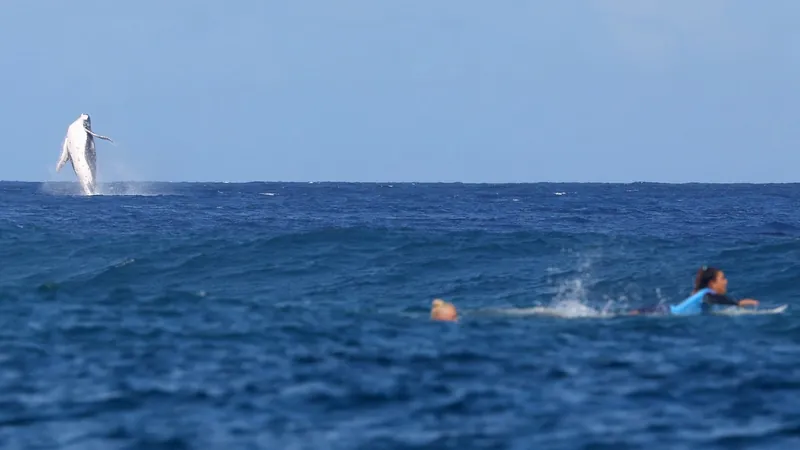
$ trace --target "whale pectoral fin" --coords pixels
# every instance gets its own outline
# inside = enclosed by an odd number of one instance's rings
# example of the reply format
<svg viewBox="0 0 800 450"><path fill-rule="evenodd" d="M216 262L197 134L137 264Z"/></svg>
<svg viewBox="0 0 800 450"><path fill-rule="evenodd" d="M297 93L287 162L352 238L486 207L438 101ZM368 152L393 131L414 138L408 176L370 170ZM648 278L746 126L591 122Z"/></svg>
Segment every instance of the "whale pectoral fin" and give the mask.
<svg viewBox="0 0 800 450"><path fill-rule="evenodd" d="M64 165L65 165L68 160L69 162L70 156L68 151L67 140L66 136L62 145L62 152L59 160L56 167L56 172L59 172Z"/></svg>
<svg viewBox="0 0 800 450"><path fill-rule="evenodd" d="M114 143L114 141L110 138L106 136L100 135L96 133L91 130L87 129L85 129L86 132L91 135L97 138L109 141L109 142Z"/></svg>

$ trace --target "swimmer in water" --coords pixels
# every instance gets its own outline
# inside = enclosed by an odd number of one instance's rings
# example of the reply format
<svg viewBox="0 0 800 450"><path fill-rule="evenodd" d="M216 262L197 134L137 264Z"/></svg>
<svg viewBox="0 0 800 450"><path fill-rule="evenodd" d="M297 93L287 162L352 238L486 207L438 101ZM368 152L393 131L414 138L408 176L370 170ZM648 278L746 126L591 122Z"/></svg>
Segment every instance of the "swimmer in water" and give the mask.
<svg viewBox="0 0 800 450"><path fill-rule="evenodd" d="M756 306L759 302L753 299L736 300L726 295L728 281L722 271L713 267L703 266L698 270L692 295L677 305L657 305L630 311L630 315L646 314L691 315L708 314L718 305L749 306Z"/></svg>
<svg viewBox="0 0 800 450"><path fill-rule="evenodd" d="M451 303L449 303L437 298L433 300L432 304L431 313L431 319L439 321L457 321L457 317L458 315L455 306Z"/></svg>

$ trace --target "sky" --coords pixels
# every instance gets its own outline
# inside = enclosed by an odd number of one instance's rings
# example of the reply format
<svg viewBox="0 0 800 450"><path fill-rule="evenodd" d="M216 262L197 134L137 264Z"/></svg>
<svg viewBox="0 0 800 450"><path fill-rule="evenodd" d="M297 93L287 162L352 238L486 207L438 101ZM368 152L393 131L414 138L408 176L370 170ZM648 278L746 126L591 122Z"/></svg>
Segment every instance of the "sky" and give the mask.
<svg viewBox="0 0 800 450"><path fill-rule="evenodd" d="M234 2L191 0L116 2L89 0L78 2L6 0L0 18L2 156L0 180L43 181L76 179L69 164L56 175L55 168L68 125L82 113L91 114L93 130L116 140L117 146L97 141L99 181L158 181L605 182L798 182L800 174L800 2L785 0L584 0L580 1L370 0L242 0Z"/></svg>

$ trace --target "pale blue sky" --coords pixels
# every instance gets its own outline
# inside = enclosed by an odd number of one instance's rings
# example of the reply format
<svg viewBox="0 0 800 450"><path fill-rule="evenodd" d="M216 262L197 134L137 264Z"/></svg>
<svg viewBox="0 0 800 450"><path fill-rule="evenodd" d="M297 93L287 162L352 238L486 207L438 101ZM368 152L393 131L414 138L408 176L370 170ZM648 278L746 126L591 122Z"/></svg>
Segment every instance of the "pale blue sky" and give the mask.
<svg viewBox="0 0 800 450"><path fill-rule="evenodd" d="M780 182L800 180L800 2L785 0L661 0L508 1L404 0L273 1L141 0L134 2L87 0L77 2L14 0L3 3L0 25L3 97L0 106L5 160L0 165L0 180L75 180L70 165L58 175L53 174L67 126L83 112L91 113L94 130L118 140L118 148L100 140L97 158L101 180L234 181L291 181L295 180L521 182L552 181L686 181Z"/></svg>

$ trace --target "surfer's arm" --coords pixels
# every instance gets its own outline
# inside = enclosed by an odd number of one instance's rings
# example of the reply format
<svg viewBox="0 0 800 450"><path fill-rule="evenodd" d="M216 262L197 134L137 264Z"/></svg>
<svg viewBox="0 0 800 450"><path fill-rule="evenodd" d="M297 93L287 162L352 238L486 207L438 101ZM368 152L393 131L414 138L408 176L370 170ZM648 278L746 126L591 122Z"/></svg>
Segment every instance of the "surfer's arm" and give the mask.
<svg viewBox="0 0 800 450"><path fill-rule="evenodd" d="M749 299L736 300L726 295L714 294L707 294L703 300L708 304L726 305L745 306L749 305L754 306L758 304L757 300Z"/></svg>
<svg viewBox="0 0 800 450"><path fill-rule="evenodd" d="M704 297L704 302L708 304L725 305L739 305L739 301L736 300L726 295L715 294L709 293Z"/></svg>

